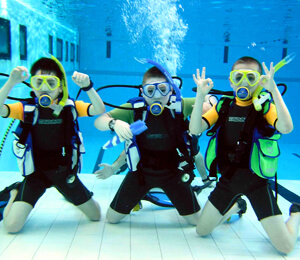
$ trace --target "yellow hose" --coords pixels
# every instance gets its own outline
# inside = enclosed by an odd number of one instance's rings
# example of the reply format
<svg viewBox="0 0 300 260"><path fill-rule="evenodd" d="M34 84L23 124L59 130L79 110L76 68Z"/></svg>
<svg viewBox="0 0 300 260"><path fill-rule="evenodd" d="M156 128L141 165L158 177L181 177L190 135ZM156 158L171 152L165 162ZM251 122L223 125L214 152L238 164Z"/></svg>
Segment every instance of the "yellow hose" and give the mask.
<svg viewBox="0 0 300 260"><path fill-rule="evenodd" d="M263 88L262 86L258 86L254 93L253 94L252 101L256 111L261 111L262 107L261 103L259 101L258 97L261 92ZM294 59L295 55L295 53L291 53L291 54L287 56L279 62L274 66L274 73L276 72L285 65L287 64Z"/></svg>
<svg viewBox="0 0 300 260"><path fill-rule="evenodd" d="M58 106L54 111L53 113L55 117L59 116L60 113L65 105L69 95L68 92L67 80L66 75L64 68L57 58L56 58L52 55L51 54L51 59L53 59L59 67L63 75L63 77L61 81L62 84L63 96L61 100L58 105Z"/></svg>
<svg viewBox="0 0 300 260"><path fill-rule="evenodd" d="M253 94L252 101L256 111L260 111L262 110L262 106L259 102L259 101L258 97L261 92L263 88L262 86L258 86L254 93Z"/></svg>

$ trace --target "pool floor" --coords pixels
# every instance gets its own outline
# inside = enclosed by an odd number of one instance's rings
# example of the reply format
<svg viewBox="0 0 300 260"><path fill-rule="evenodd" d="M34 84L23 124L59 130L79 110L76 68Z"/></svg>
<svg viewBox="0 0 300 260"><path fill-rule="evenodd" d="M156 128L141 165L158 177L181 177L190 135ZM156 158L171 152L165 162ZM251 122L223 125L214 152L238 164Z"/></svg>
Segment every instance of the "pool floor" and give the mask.
<svg viewBox="0 0 300 260"><path fill-rule="evenodd" d="M248 201L248 209L242 218L234 222L223 224L213 231L211 235L204 238L197 236L195 232L195 227L189 225L180 217L175 209L159 207L143 200L143 207L140 211L134 212L119 224L110 224L105 221L106 211L124 176L120 175L112 177L106 180L97 180L93 174L81 174L80 178L87 187L94 192L94 198L100 203L102 210L102 219L98 222L91 222L78 210L69 203L53 188L49 189L38 202L21 232L17 234L8 234L4 231L2 222L0 222L0 259L90 259L106 259L138 260L181 259L187 260L192 259L244 259L300 259L300 238L298 239L295 250L287 256L278 253L267 238ZM15 181L22 179L17 172L1 172L1 189ZM279 183L296 193L300 191L300 181L279 180ZM284 219L288 218L290 203L279 195L278 202L283 214ZM207 188L198 196L199 202L203 206L212 188ZM201 180L197 177L194 184L201 185Z"/></svg>

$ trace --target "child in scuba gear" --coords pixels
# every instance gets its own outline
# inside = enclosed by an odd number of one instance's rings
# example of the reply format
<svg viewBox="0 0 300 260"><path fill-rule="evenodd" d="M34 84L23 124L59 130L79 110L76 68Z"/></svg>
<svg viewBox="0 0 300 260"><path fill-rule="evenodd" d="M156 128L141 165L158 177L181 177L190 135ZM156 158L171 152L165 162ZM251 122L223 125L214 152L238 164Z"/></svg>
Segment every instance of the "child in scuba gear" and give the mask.
<svg viewBox="0 0 300 260"><path fill-rule="evenodd" d="M193 136L193 138L192 145L196 146L194 149L199 152L194 156L194 161L196 169L202 180L204 186L206 187L211 186L214 180L214 178L209 178L206 171L204 159L201 153L200 152L200 148L198 144L198 141L200 136ZM122 152L114 163L110 165L111 164L103 163L99 164L98 166L103 168L98 170L94 173L98 179L106 179L110 177L116 173L122 166L126 164L126 156L125 151L122 151ZM217 99L214 95L208 95L205 97L205 101L203 105L203 113L207 112L207 111L213 107L213 105L217 103Z"/></svg>
<svg viewBox="0 0 300 260"><path fill-rule="evenodd" d="M145 122L148 128L147 130L136 137L137 144L139 149L140 159L137 165L137 169L129 172L125 177L121 185L106 214L107 220L111 223L117 223L127 216L130 212L151 188L162 188L180 214L189 224L196 225L199 215L200 207L196 197L189 183L183 181L178 173L179 159L177 149L177 141L178 137L175 130L176 126L170 110L167 105L172 94L173 88L161 70L156 67L151 67L144 75L141 91L146 104L150 110L155 106L153 113L147 112ZM133 135L129 126L134 120L134 112L130 110L115 109L102 115L95 120L95 127L102 131L114 130L119 137L126 140L132 139ZM191 114L194 99L182 98L183 114L185 118ZM128 107L133 107L132 103L127 103L121 106Z"/></svg>
<svg viewBox="0 0 300 260"><path fill-rule="evenodd" d="M96 221L100 220L100 207L98 203L92 199L92 193L82 183L77 176L78 166L78 162L72 162L70 151L71 144L67 143L66 136L70 136L67 132L75 132L75 124L71 108L75 110L79 117L98 115L106 111L104 105L100 97L94 89L88 75L81 73L75 71L72 77L73 82L88 94L91 103L85 103L81 101L72 102L68 99L63 101L75 105L67 105L60 110L56 108L60 104L63 95L68 97L67 89L65 73L61 64L53 57L51 58L41 58L34 63L31 68L31 85L34 98L30 100L35 112L39 112L35 123L31 125L30 132L32 139L32 150L34 166L35 170L24 178L18 189L13 189L10 193L10 198L3 215L4 226L8 233L15 233L20 231L24 225L28 216L38 200L48 188L54 186L63 196L80 210L91 220ZM27 79L29 75L28 71L24 66L19 66L13 69L7 81L0 91L0 115L5 118L14 118L23 121L27 115L24 109L27 105L27 101L6 105L4 103L9 93L14 86ZM59 111L59 113L54 114L55 111Z"/></svg>
<svg viewBox="0 0 300 260"><path fill-rule="evenodd" d="M217 133L217 137L219 141L217 144L217 163L218 169L221 175L216 187L210 195L206 204L201 212L199 221L196 230L199 235L204 236L212 232L215 227L226 220L231 215L240 210L235 202L240 195L247 196L260 222L275 248L282 253L290 253L294 247L298 234L300 219L300 206L294 203L290 209L290 217L285 224L281 213L267 179L261 177L256 173L250 170L249 165L249 156L251 146L247 146L243 149L243 153L239 160L235 160L240 157L235 154L236 149L239 145L239 136L247 130L243 129L251 112L254 108L251 97L258 86L261 86L271 93L274 101L270 106L267 112L261 115L260 121L266 120L266 123L276 128L279 132L287 134L293 130L293 125L291 117L274 80L274 68L272 62L269 70L263 62L263 68L266 75L262 75L262 67L258 61L251 57L242 57L233 65L229 80L236 96L230 107L225 121L220 127ZM211 79L205 77L205 68L203 68L201 75L198 69L196 75L192 75L197 86L197 92L194 110L193 110L190 122L190 130L192 134L199 134L206 130L216 123L219 116L216 106L202 116L202 106L205 95L212 89L213 83Z"/></svg>

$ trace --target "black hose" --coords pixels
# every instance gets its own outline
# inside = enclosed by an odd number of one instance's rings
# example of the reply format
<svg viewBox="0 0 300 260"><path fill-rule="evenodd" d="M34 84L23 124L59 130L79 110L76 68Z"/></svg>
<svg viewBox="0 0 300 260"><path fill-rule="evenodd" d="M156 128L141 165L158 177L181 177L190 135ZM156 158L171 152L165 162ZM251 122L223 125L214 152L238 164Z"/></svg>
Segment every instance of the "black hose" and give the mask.
<svg viewBox="0 0 300 260"><path fill-rule="evenodd" d="M1 158L2 151L6 140L12 126L16 119L12 119L7 128L1 142L0 147L0 156Z"/></svg>

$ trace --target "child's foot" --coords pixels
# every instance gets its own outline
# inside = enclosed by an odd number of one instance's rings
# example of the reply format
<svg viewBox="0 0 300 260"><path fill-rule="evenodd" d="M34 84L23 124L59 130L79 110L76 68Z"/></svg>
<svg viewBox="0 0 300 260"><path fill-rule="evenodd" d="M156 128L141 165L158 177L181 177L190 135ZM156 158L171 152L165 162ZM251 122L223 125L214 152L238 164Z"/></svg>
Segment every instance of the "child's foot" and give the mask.
<svg viewBox="0 0 300 260"><path fill-rule="evenodd" d="M239 197L236 202L237 203L240 210L235 214L234 214L227 219L228 224L229 222L233 222L237 220L242 217L242 215L246 212L247 208L247 204L245 200Z"/></svg>
<svg viewBox="0 0 300 260"><path fill-rule="evenodd" d="M202 188L203 189L207 187L211 187L215 185L212 184L216 181L216 178L214 177L207 177L206 179L202 179L203 185L201 186Z"/></svg>
<svg viewBox="0 0 300 260"><path fill-rule="evenodd" d="M17 193L21 183L20 182L16 182L7 187L1 191L0 192L0 222L3 218L3 212L11 196L13 196L15 197Z"/></svg>
<svg viewBox="0 0 300 260"><path fill-rule="evenodd" d="M17 191L19 188L21 184L21 182L16 182L12 184L1 191L0 192L0 201L8 201L11 195L12 195L11 192L13 191Z"/></svg>
<svg viewBox="0 0 300 260"><path fill-rule="evenodd" d="M300 211L300 203L293 202L293 204L291 206L289 212L291 216L291 213L299 213Z"/></svg>
<svg viewBox="0 0 300 260"><path fill-rule="evenodd" d="M243 213L244 214L246 212L247 208L247 204L245 200L241 198L238 198L236 202L237 202L238 206L240 209L237 214L240 216L238 217L241 217Z"/></svg>

